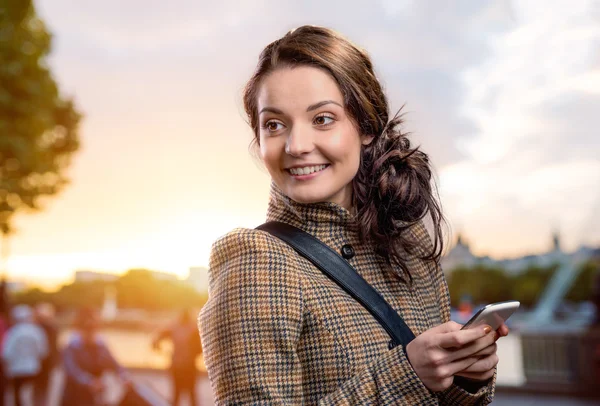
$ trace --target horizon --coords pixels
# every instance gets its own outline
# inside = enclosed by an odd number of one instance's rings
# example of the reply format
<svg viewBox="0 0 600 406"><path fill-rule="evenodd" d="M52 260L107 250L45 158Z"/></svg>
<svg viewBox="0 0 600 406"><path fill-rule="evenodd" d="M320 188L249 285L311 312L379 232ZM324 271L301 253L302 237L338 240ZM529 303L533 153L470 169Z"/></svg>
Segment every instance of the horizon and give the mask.
<svg viewBox="0 0 600 406"><path fill-rule="evenodd" d="M75 282L76 272L90 272L117 276L121 276L132 270L143 269L152 272L177 276L178 281L186 281L189 276L189 271L193 268L206 270L206 278L203 282L206 286L205 291L208 291L208 265L190 265L186 274L179 274L166 271L153 267L130 267L126 269L118 270L110 269L97 269L86 267L73 270L70 276L64 279L49 283L49 281L45 283L39 284L31 280L24 280L12 279L10 282L24 283L29 288L39 288L49 292L54 291L65 285ZM503 257L492 256L484 253L480 253L470 252L479 258L489 258L497 262L524 258L530 256L541 256L552 252L553 248L549 241L547 249L536 252L526 252L517 256ZM590 245L582 244L569 251L560 248L560 251L566 255L572 255L582 249L600 249L600 245ZM445 247L443 257L447 256L450 251L456 247L457 243L456 238L451 245ZM456 237L460 236L462 239L462 243L470 248L469 239L464 237L461 233L457 233Z"/></svg>

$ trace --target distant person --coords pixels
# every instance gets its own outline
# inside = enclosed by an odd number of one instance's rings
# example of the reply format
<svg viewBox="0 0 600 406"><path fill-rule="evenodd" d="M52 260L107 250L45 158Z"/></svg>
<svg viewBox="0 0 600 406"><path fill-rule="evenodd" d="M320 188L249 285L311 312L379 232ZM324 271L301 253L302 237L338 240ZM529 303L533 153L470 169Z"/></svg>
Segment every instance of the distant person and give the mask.
<svg viewBox="0 0 600 406"><path fill-rule="evenodd" d="M9 308L10 308L6 292L7 284L6 280L2 279L0 282L0 350L2 347L3 341L6 333L9 327ZM0 364L0 406L4 406L4 396L7 386L7 379L5 375L4 368Z"/></svg>
<svg viewBox="0 0 600 406"><path fill-rule="evenodd" d="M458 308L458 318L457 322L462 324L466 323L470 319L473 314L473 305L471 296L465 294L461 299Z"/></svg>
<svg viewBox="0 0 600 406"><path fill-rule="evenodd" d="M46 337L44 331L34 323L33 316L33 312L29 306L23 305L19 305L12 309L13 326L7 332L3 343L2 354L6 375L12 382L15 406L20 406L22 388L27 385L32 384L41 371L43 359L47 356L48 350Z"/></svg>
<svg viewBox="0 0 600 406"><path fill-rule="evenodd" d="M62 402L62 406L95 405L102 397L105 388L102 379L103 372L111 370L115 371L126 385L130 384L129 373L119 365L110 352L108 348L97 334L99 319L97 312L91 309L83 309L78 313L75 323L76 332L70 340L63 352L63 361L65 373L65 381Z"/></svg>
<svg viewBox="0 0 600 406"><path fill-rule="evenodd" d="M167 339L171 341L173 348L170 371L172 376L172 394L173 398L172 402L173 406L177 406L183 393L187 393L193 406L197 405L196 400L196 382L197 378L196 357L202 353L202 349L198 330L195 321L192 317L189 310L185 310L180 315L177 321L169 327L159 332L153 343L153 347L157 350L160 346L160 342Z"/></svg>
<svg viewBox="0 0 600 406"><path fill-rule="evenodd" d="M8 329L8 318L4 312L5 311L0 311L0 348L2 348L3 343L5 335ZM4 368L0 364L0 406L4 406L4 396L7 385L7 379L5 375Z"/></svg>
<svg viewBox="0 0 600 406"><path fill-rule="evenodd" d="M593 356L594 378L592 384L592 385L596 385L600 384L600 272L597 271L593 280L592 295L591 300L595 307L595 317L588 333L592 336L594 341ZM600 261L597 262L600 266Z"/></svg>
<svg viewBox="0 0 600 406"><path fill-rule="evenodd" d="M34 384L35 402L35 406L43 406L47 405L48 392L50 380L54 369L60 360L60 356L57 343L58 332L55 323L55 314L53 306L48 303L39 303L35 309L35 313L37 324L44 330L48 344L48 351L47 356L43 359L40 373L36 379Z"/></svg>

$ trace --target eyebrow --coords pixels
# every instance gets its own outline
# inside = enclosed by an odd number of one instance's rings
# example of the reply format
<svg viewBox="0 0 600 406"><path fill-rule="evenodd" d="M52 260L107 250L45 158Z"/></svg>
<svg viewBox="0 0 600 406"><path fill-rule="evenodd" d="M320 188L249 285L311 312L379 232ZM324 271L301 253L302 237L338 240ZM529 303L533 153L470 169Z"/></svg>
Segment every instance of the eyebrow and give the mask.
<svg viewBox="0 0 600 406"><path fill-rule="evenodd" d="M330 104L334 104L342 108L344 107L340 104L332 100L326 100L311 105L306 109L306 113L317 109L325 105ZM260 110L259 115L263 113L264 112L271 112L275 114L284 114L282 113L284 112L279 109L272 107L264 107L264 108Z"/></svg>
<svg viewBox="0 0 600 406"><path fill-rule="evenodd" d="M306 111L309 112L319 108L320 107L321 107L328 104L333 104L338 105L338 106L343 108L343 106L336 102L332 100L324 100L326 101L322 101L309 106Z"/></svg>
<svg viewBox="0 0 600 406"><path fill-rule="evenodd" d="M259 113L259 115L263 113L264 112L271 112L275 114L282 114L284 113L280 110L276 108L272 107L264 107Z"/></svg>

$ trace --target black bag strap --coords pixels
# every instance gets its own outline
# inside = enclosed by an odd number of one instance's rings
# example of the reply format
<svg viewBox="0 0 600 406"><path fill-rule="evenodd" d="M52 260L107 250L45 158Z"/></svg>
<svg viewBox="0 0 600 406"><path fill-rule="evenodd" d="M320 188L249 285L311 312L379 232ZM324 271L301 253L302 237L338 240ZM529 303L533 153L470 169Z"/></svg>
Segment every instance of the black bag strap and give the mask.
<svg viewBox="0 0 600 406"><path fill-rule="evenodd" d="M384 328L392 339L390 343L390 349L401 343L404 347L416 337L402 318L385 300L381 295L358 274L353 267L336 252L312 235L286 223L272 221L262 224L256 229L265 231L282 240L288 244L302 256L306 258L341 287L370 312Z"/></svg>

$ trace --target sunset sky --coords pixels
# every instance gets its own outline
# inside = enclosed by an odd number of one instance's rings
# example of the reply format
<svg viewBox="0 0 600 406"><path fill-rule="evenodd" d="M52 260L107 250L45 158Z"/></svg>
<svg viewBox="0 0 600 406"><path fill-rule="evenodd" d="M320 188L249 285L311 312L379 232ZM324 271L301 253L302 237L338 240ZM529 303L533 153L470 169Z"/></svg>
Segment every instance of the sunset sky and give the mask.
<svg viewBox="0 0 600 406"><path fill-rule="evenodd" d="M84 116L81 127L82 146L69 171L73 183L37 214L20 214L16 219L17 234L12 241L8 271L12 277L49 287L70 279L77 268L119 273L136 266L186 275L190 266L207 266L211 242L234 227L254 227L264 221L270 178L248 151L252 135L244 120L240 93L263 47L298 25L311 24L333 27L369 52L395 111L406 102L407 129L413 132L412 139L430 154L438 175L443 207L455 234L462 231L475 253L501 258L546 251L553 228L561 231L565 250L573 250L581 244L600 246L600 138L596 119L600 110L600 6L595 1L433 1L387 0L367 2L329 1L286 2L271 0L207 2L194 0L154 1L146 0L106 1L36 0L37 10L55 37L49 63L63 93L73 97Z"/></svg>

